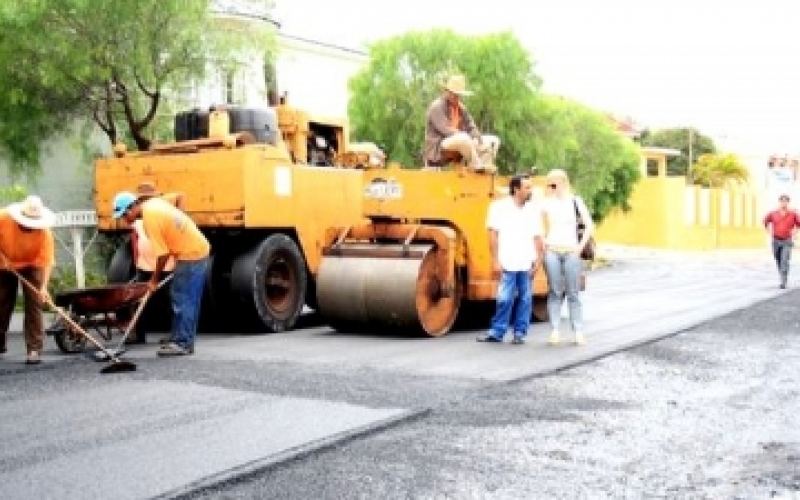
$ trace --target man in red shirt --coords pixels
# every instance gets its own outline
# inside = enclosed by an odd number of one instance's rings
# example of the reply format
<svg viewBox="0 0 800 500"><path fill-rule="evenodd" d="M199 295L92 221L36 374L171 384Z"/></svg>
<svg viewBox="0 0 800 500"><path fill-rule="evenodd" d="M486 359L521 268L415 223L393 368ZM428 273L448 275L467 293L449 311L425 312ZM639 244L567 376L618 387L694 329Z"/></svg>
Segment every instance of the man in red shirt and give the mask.
<svg viewBox="0 0 800 500"><path fill-rule="evenodd" d="M796 232L796 228L800 227L800 215L794 210L788 207L790 199L788 195L782 194L779 198L779 208L767 214L764 220L764 226L770 231L772 238L772 248L780 276L781 280L780 288L786 288L789 269L790 258Z"/></svg>

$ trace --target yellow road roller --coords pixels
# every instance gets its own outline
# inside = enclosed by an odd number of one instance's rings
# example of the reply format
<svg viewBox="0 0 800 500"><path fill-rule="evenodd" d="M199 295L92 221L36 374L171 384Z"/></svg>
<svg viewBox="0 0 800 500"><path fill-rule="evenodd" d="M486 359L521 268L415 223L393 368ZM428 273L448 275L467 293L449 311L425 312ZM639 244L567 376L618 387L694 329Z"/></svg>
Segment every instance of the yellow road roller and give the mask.
<svg viewBox="0 0 800 500"><path fill-rule="evenodd" d="M293 329L304 305L317 310L324 320L339 330L403 331L438 337L449 332L457 321L485 329L493 311L497 284L493 277L485 219L489 203L507 186L509 178L470 172L457 164L446 170L415 170L386 165L383 153L372 143L349 144L346 121L312 116L285 103L265 109L221 108L189 111L176 116L174 141L153 146L149 151L129 152L119 145L113 157L101 159L95 164L95 198L99 232L127 236L131 228L111 218L111 200L119 190L134 190L141 182L152 182L160 192L183 192L186 210L212 243L212 258L201 313L201 330L230 331L283 331ZM109 266L108 282L127 282L134 274L130 245L123 237ZM543 272L534 277L534 315L541 320L547 316L543 301L547 288Z"/></svg>
<svg viewBox="0 0 800 500"><path fill-rule="evenodd" d="M323 249L316 280L319 311L329 324L341 331L365 330L415 332L430 336L440 336L449 332L460 317L464 325L487 328L493 311L498 283L492 276L492 264L485 221L489 204L506 188L509 179L468 171L457 165L448 170L404 170L395 165L385 169L366 171L364 179L364 212L367 219L363 224L332 227L326 239L332 242ZM534 314L538 319L546 319L545 299L547 292L546 277L541 269L533 278Z"/></svg>
<svg viewBox="0 0 800 500"><path fill-rule="evenodd" d="M347 121L311 115L283 102L275 107L194 109L175 116L175 140L153 145L149 151L128 151L122 146L116 147L114 156L95 162L95 205L99 232L122 236L108 270L108 282L127 282L134 274L131 246L127 240L131 228L111 217L111 201L118 190L134 191L141 182L150 182L162 193L183 192L186 210L211 242L212 258L201 310L201 331L285 331L293 328L305 305L315 308L315 277L327 227L363 221L363 165L381 166L382 156L365 144L349 149Z"/></svg>

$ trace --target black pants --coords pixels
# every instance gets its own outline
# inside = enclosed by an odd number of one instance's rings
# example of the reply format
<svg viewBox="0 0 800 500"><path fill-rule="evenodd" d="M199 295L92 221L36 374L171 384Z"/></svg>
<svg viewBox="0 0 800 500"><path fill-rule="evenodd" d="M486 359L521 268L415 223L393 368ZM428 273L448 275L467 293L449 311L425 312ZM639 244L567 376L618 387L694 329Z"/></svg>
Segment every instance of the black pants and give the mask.
<svg viewBox="0 0 800 500"><path fill-rule="evenodd" d="M133 333L135 341L140 342L145 342L147 332L157 330L170 331L170 325L172 316L172 312L170 303L169 284L165 284L150 297L138 320ZM153 272L136 269L136 282L145 282L150 280L152 276ZM164 272L160 277L162 281L169 276L172 272Z"/></svg>

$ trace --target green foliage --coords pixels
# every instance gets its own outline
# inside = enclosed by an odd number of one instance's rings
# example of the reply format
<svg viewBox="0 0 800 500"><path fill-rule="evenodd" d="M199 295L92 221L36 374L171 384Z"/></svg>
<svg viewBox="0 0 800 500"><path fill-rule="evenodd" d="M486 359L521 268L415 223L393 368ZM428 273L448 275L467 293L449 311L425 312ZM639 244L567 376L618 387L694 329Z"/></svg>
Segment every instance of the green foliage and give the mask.
<svg viewBox="0 0 800 500"><path fill-rule="evenodd" d="M0 186L0 204L5 205L9 203L17 202L23 200L27 195L27 190L22 186L16 184L8 186Z"/></svg>
<svg viewBox="0 0 800 500"><path fill-rule="evenodd" d="M51 295L55 296L55 294L77 289L78 287L76 274L74 265L61 265L54 268L51 276L50 285L48 288ZM85 271L85 287L89 287L98 286L106 284L106 273L88 267Z"/></svg>
<svg viewBox="0 0 800 500"><path fill-rule="evenodd" d="M375 43L370 48L370 62L349 81L350 96L349 109L353 136L385 145L390 159L409 166L421 166L426 112L429 105L442 91L441 85L451 73L460 73L466 75L468 87L476 93L465 99L465 103L482 132L499 135L511 147L501 147L498 163L505 172L514 171L513 165L531 165L533 154L529 148L513 147L527 140L525 129L533 117L533 96L540 83L527 52L510 32L475 37L459 35L449 30L434 30L426 32L411 32ZM500 82L497 75L503 75Z"/></svg>
<svg viewBox="0 0 800 500"><path fill-rule="evenodd" d="M746 165L743 164L736 155L732 154L719 155L713 154L706 154L701 156L693 168L693 179L694 183L705 187L721 187L727 184L734 183L743 183L747 181L749 177L749 171Z"/></svg>
<svg viewBox="0 0 800 500"><path fill-rule="evenodd" d="M681 156L667 157L667 174L673 176L688 174L689 146L691 140L692 157L693 161L705 154L712 154L716 152L716 147L712 139L693 129L682 127L650 131L643 135L641 142L643 146L650 146L676 149L681 151Z"/></svg>
<svg viewBox="0 0 800 500"><path fill-rule="evenodd" d="M253 23L222 22L211 15L208 0L138 0L134 2L109 2L105 0L28 0L24 2L4 2L0 8L0 62L5 71L0 83L0 150L8 156L14 173L38 170L42 140L68 133L76 117L94 120L112 142L125 140L140 149L148 149L152 139L148 131L156 118L159 107L173 89L204 78L209 62L232 60L242 49L253 48L263 53L272 43L272 33Z"/></svg>
<svg viewBox="0 0 800 500"><path fill-rule="evenodd" d="M391 160L410 166L421 166L427 107L442 92L441 83L452 73L463 73L474 95L465 98L465 103L482 132L499 135L502 143L498 159L499 172L506 174L527 171L536 164L541 170L555 167L564 168L599 222L614 207L628 208L627 201L639 174L639 147L616 132L603 114L569 100L543 95L539 91L541 81L527 52L511 33L503 33L480 36L463 36L449 30L433 30L425 32L411 32L375 43L370 49L370 62L348 82L350 92L349 113L354 137L384 145Z"/></svg>
<svg viewBox="0 0 800 500"><path fill-rule="evenodd" d="M543 96L539 99L536 129L532 136L536 144L538 167L544 175L549 168L562 168L569 174L572 185L585 200L597 222L602 221L614 207L629 209L628 200L639 177L640 152L638 145L617 133L605 115L574 101L559 97Z"/></svg>

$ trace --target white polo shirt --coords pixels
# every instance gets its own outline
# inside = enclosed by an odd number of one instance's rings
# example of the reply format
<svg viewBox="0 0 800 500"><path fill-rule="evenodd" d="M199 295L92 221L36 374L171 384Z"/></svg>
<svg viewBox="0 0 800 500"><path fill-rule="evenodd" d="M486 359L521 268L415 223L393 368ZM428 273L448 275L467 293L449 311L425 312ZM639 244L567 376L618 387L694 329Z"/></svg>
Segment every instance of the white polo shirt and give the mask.
<svg viewBox="0 0 800 500"><path fill-rule="evenodd" d="M542 235L542 229L541 214L537 205L529 201L521 207L517 206L512 197L508 196L490 204L487 216L487 228L498 232L498 260L504 271L514 272L530 270L538 257L533 237Z"/></svg>

